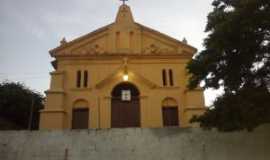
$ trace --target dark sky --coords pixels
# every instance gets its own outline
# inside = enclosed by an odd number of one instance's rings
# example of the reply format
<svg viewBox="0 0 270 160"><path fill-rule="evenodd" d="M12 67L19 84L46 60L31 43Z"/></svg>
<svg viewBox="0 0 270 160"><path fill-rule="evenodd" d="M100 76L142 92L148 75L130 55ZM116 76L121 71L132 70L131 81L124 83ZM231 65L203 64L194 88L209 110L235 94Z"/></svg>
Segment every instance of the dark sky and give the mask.
<svg viewBox="0 0 270 160"><path fill-rule="evenodd" d="M7 80L23 82L31 88L43 93L49 86L50 81L49 72L53 70L50 64L51 58L48 53L49 50L57 46L62 37L66 37L68 41L108 24L114 21L119 6L122 2L118 0L0 0L0 82ZM211 4L212 0L131 0L126 3L131 6L134 18L138 22L180 40L185 36L189 43L200 50L202 49L202 42L206 35L204 32L208 13L212 10ZM208 104L212 99L206 98Z"/></svg>

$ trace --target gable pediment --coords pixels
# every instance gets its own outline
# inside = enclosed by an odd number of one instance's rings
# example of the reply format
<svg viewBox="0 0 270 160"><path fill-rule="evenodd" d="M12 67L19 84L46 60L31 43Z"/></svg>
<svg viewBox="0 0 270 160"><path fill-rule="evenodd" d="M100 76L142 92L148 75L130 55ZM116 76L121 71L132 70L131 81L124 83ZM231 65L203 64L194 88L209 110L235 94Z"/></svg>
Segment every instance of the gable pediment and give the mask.
<svg viewBox="0 0 270 160"><path fill-rule="evenodd" d="M100 34L94 37L92 37L87 40L83 43L80 44L75 47L71 48L69 52L73 55L79 54L77 55L89 55L104 54L106 50L106 42L107 34L105 33L101 34Z"/></svg>
<svg viewBox="0 0 270 160"><path fill-rule="evenodd" d="M98 82L95 86L98 89L100 89L106 86L107 85L109 85L115 81L119 82L120 81L121 81L124 74L125 70L128 70L129 80L131 82L138 82L147 86L152 89L155 88L160 87L159 85L155 83L150 80L149 80L142 75L134 71L123 64L111 74L106 76L105 78Z"/></svg>
<svg viewBox="0 0 270 160"><path fill-rule="evenodd" d="M142 29L143 39L144 40L142 44L143 44L142 50L143 52L146 51L146 53L150 52L158 54L165 54L163 55L170 54L180 54L187 53L192 55L196 53L197 51L197 49L183 42L173 38L167 35L155 30L145 26L137 23L141 28Z"/></svg>
<svg viewBox="0 0 270 160"><path fill-rule="evenodd" d="M166 39L155 33L147 31L143 31L142 34L142 54L169 54L180 53L178 49L179 49L179 46L175 43L171 41Z"/></svg>
<svg viewBox="0 0 270 160"><path fill-rule="evenodd" d="M49 51L52 57L63 56L82 56L93 55L99 52L103 53L104 51L104 47L106 43L106 38L108 31L110 24L99 29L93 32L87 34L83 36L66 43L62 44L56 48Z"/></svg>
<svg viewBox="0 0 270 160"><path fill-rule="evenodd" d="M127 5L122 5L120 8L115 22L86 35L69 42L65 43L54 49L50 51L50 52L53 57L64 56L85 56L114 55L155 55L180 55L184 53L190 54L191 56L196 53L196 49L189 45L168 36L152 29L137 23L133 19L130 9Z"/></svg>

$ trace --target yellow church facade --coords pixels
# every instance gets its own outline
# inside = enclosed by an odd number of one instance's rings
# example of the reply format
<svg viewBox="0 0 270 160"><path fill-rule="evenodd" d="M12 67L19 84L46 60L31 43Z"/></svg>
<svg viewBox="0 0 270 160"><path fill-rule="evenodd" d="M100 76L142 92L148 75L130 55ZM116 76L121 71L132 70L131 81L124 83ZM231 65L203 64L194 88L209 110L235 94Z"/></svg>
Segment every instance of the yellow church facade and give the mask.
<svg viewBox="0 0 270 160"><path fill-rule="evenodd" d="M152 128L172 126L187 127L195 126L189 122L193 115L201 115L205 110L203 94L203 90L199 88L195 90L187 90L188 76L185 68L188 62L197 51L194 47L188 45L186 41L179 41L152 29L135 22L129 6L122 4L119 9L115 22L69 42L63 39L60 46L50 51L51 56L56 60L52 63L56 71L51 72L51 82L49 90L46 93L46 101L44 110L41 111L40 122L40 129L74 129L97 128L116 128L135 127Z"/></svg>

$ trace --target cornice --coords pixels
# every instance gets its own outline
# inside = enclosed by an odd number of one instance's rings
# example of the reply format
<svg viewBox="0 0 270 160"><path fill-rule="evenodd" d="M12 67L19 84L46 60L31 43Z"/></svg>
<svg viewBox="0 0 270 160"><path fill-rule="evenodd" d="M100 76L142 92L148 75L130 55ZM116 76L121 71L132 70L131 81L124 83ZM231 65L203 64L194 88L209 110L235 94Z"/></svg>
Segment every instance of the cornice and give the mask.
<svg viewBox="0 0 270 160"><path fill-rule="evenodd" d="M190 90L191 89L187 89L184 91L185 93L192 92L200 92L204 91L204 89L200 87Z"/></svg>
<svg viewBox="0 0 270 160"><path fill-rule="evenodd" d="M66 114L67 112L65 110L61 109L44 109L39 112L44 113L62 113Z"/></svg>
<svg viewBox="0 0 270 160"><path fill-rule="evenodd" d="M111 53L111 54L93 55L59 55L54 58L59 59L117 59L126 57L130 58L143 59L173 59L177 58L182 59L192 59L193 55L187 53L173 54L147 54L149 55L143 54L138 54L120 53Z"/></svg>
<svg viewBox="0 0 270 160"><path fill-rule="evenodd" d="M49 73L51 74L49 75L61 75L65 73L64 71L54 71Z"/></svg>
<svg viewBox="0 0 270 160"><path fill-rule="evenodd" d="M182 88L179 86L160 86L155 89L166 90L178 90Z"/></svg>
<svg viewBox="0 0 270 160"><path fill-rule="evenodd" d="M50 94L65 94L64 90L49 90L45 91L46 96L47 95Z"/></svg>
<svg viewBox="0 0 270 160"><path fill-rule="evenodd" d="M208 109L204 106L200 106L202 107L187 107L183 110L186 112L187 111L205 111Z"/></svg>
<svg viewBox="0 0 270 160"><path fill-rule="evenodd" d="M87 88L71 88L70 91L77 92L91 91L93 90L93 87L89 87Z"/></svg>

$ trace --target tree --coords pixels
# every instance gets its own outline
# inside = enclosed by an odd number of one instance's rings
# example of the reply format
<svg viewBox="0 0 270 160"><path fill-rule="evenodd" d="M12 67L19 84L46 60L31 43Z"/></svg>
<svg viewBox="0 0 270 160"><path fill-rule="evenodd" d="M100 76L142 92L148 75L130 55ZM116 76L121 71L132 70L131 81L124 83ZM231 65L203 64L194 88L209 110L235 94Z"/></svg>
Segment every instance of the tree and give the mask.
<svg viewBox="0 0 270 160"><path fill-rule="evenodd" d="M7 82L2 82L4 83L0 83L0 130L17 130L26 129L28 128L31 112L33 113L31 125L31 129L38 129L39 117L39 112L43 107L43 101L44 99L42 95L31 90L26 87L22 84L21 83Z"/></svg>
<svg viewBox="0 0 270 160"><path fill-rule="evenodd" d="M208 16L208 22L205 30L209 35L204 41L205 49L198 54L189 63L187 67L188 71L191 75L188 87L192 89L196 88L200 83L204 89L213 88L215 89L224 88L224 94L216 99L211 109L208 109L204 115L192 118L192 122L199 122L203 128L216 128L222 131L232 131L245 129L252 130L262 124L270 122L270 0L214 0L212 4L215 8Z"/></svg>

